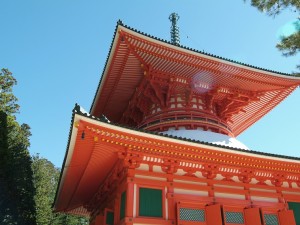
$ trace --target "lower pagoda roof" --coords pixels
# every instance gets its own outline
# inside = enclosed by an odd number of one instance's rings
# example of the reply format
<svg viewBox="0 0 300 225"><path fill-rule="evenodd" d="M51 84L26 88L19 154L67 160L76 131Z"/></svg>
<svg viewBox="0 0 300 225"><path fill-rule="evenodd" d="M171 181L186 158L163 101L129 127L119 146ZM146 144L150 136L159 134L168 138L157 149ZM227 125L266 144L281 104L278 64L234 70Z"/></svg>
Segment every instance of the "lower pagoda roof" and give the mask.
<svg viewBox="0 0 300 225"><path fill-rule="evenodd" d="M120 159L120 155L125 151L132 151L139 155L141 160L151 157L156 157L161 162L170 158L174 160L202 164L215 164L226 165L232 168L248 168L255 171L285 172L297 176L300 174L300 158L272 154L249 150L245 150L182 138L130 128L110 123L107 119L94 117L83 111L77 104L73 111L73 115L71 125L67 149L64 160L54 204L54 211L89 216L90 212L87 210L89 202L113 168Z"/></svg>

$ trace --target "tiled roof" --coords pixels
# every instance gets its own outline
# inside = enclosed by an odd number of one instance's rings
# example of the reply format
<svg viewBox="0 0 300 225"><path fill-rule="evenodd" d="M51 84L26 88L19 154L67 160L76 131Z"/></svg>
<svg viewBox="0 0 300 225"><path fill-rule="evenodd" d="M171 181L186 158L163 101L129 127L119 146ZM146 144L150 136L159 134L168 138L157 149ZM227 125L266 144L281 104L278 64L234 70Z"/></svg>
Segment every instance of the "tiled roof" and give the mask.
<svg viewBox="0 0 300 225"><path fill-rule="evenodd" d="M75 114L83 116L94 120L113 125L117 127L125 128L131 130L154 135L162 137L172 138L178 140L185 141L193 143L201 144L209 146L211 146L223 149L227 149L232 150L237 152L250 153L258 155L265 156L280 158L285 159L299 160L300 161L299 157L288 156L276 154L262 152L254 150L246 150L244 149L227 146L220 145L207 142L200 141L187 138L179 137L171 135L159 133L160 132L154 132L136 128L131 127L118 124L109 122L106 117L102 115L101 118L98 118L89 114L80 111L80 106L76 104L74 109L73 112L73 119ZM70 140L70 135L69 138Z"/></svg>
<svg viewBox="0 0 300 225"><path fill-rule="evenodd" d="M118 26L120 25L126 28L143 35L150 38L181 48L187 50L202 54L206 56L212 57L218 59L224 60L228 62L240 65L259 70L273 73L290 77L296 77L297 75L286 73L271 70L254 66L249 64L244 63L226 58L212 54L202 51L187 47L188 46L178 45L174 44L170 41L153 36L145 33L126 25L120 20L117 23L112 40L113 40L115 39L116 34ZM104 68L97 89L90 109L90 113L91 111L96 99L96 97L102 81L106 66L107 66L108 60L112 50L113 42L114 41L112 41L110 47L109 52L107 56Z"/></svg>
<svg viewBox="0 0 300 225"><path fill-rule="evenodd" d="M62 181L62 177L65 171L66 163L71 140L75 116L78 115L90 119L115 126L116 127L124 128L130 130L142 133L154 135L161 137L171 138L177 140L185 141L191 143L201 144L203 145L215 147L226 150L231 150L236 153L247 153L254 154L260 156L275 157L279 159L284 159L295 160L300 161L300 158L296 157L280 155L276 154L267 153L251 150L247 150L226 146L219 145L201 141L184 138L163 134L156 132L152 132L144 130L121 125L112 123L104 116L102 116L99 118L91 115L84 111L81 111L81 107L77 104L76 104L73 110L72 118L71 123L67 147L61 171L59 180L53 205L55 211L55 205L57 202L59 197L58 194L60 190L60 186ZM77 214L80 212L81 215L87 216L90 214L82 208L77 208L66 213L73 213ZM61 209L58 210L61 211Z"/></svg>
<svg viewBox="0 0 300 225"><path fill-rule="evenodd" d="M174 44L170 41L156 37L140 31L129 26L123 24L122 21L119 20L117 24L117 25L121 25L126 28L143 35L154 39L162 42L188 50L198 53L208 56L223 60L233 63L245 66L256 69L268 72L275 73L280 75L291 76L297 76L292 74L280 72L259 67L254 66L252 65L237 61L226 58L212 54L206 52L191 48L188 47L183 45L178 45Z"/></svg>

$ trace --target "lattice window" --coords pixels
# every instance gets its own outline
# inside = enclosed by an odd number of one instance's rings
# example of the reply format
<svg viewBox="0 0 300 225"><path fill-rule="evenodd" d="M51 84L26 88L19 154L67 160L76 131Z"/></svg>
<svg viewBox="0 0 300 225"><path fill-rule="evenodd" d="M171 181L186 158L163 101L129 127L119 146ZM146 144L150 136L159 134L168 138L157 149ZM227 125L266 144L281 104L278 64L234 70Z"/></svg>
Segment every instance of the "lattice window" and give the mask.
<svg viewBox="0 0 300 225"><path fill-rule="evenodd" d="M264 214L265 225L279 225L278 219L277 215L273 214Z"/></svg>
<svg viewBox="0 0 300 225"><path fill-rule="evenodd" d="M184 208L180 208L179 210L179 214L180 220L186 221L190 221L205 222L205 211L202 209L194 209Z"/></svg>
<svg viewBox="0 0 300 225"><path fill-rule="evenodd" d="M244 224L244 217L242 212L225 212L225 217L226 223L243 224Z"/></svg>

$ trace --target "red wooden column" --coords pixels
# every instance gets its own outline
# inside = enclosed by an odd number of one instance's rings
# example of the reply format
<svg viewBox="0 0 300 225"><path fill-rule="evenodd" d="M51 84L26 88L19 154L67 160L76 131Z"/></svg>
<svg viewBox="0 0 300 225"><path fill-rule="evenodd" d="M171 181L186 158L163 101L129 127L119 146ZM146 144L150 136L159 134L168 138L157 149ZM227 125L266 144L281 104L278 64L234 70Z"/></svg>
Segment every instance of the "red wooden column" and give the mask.
<svg viewBox="0 0 300 225"><path fill-rule="evenodd" d="M174 220L175 222L176 214L176 208L175 201L173 197L169 198L168 199L168 220ZM167 193L172 195L173 193L174 195L174 190L173 185L172 185L167 188ZM170 182L171 185L173 181L173 174L168 174L167 181Z"/></svg>
<svg viewBox="0 0 300 225"><path fill-rule="evenodd" d="M248 209L244 209L245 223L247 225L262 225L261 216L260 217L260 212L259 208L246 208Z"/></svg>
<svg viewBox="0 0 300 225"><path fill-rule="evenodd" d="M126 194L126 198L125 221L126 225L130 225L133 224L133 214L134 196L134 169L128 169L127 187Z"/></svg>
<svg viewBox="0 0 300 225"><path fill-rule="evenodd" d="M97 215L93 222L93 223L90 224L94 225L105 225L104 222L104 215Z"/></svg>
<svg viewBox="0 0 300 225"><path fill-rule="evenodd" d="M214 205L212 205L206 206L206 210L205 208L206 213L206 217L207 225L221 225L223 224L222 219L221 206L218 204Z"/></svg>
<svg viewBox="0 0 300 225"><path fill-rule="evenodd" d="M285 211L282 211L278 213L278 216L280 225L296 225L294 214L293 210L289 210Z"/></svg>
<svg viewBox="0 0 300 225"><path fill-rule="evenodd" d="M120 219L120 204L121 200L120 202L121 197L120 194L117 194L114 204L114 219L115 223L117 220L119 223Z"/></svg>

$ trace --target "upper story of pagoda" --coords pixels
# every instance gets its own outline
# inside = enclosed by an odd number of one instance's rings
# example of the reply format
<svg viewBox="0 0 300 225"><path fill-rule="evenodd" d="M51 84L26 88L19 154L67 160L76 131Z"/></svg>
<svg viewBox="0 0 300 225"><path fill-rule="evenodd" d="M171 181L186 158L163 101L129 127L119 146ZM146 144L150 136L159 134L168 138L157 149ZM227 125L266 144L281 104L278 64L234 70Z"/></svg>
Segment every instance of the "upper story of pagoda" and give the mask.
<svg viewBox="0 0 300 225"><path fill-rule="evenodd" d="M238 135L271 110L293 91L300 83L300 78L286 74L258 68L183 47L146 35L119 23L116 29L108 58L90 112L94 116L98 117L103 114L112 122L147 130L163 132L173 130L201 130L214 132L234 137Z"/></svg>

